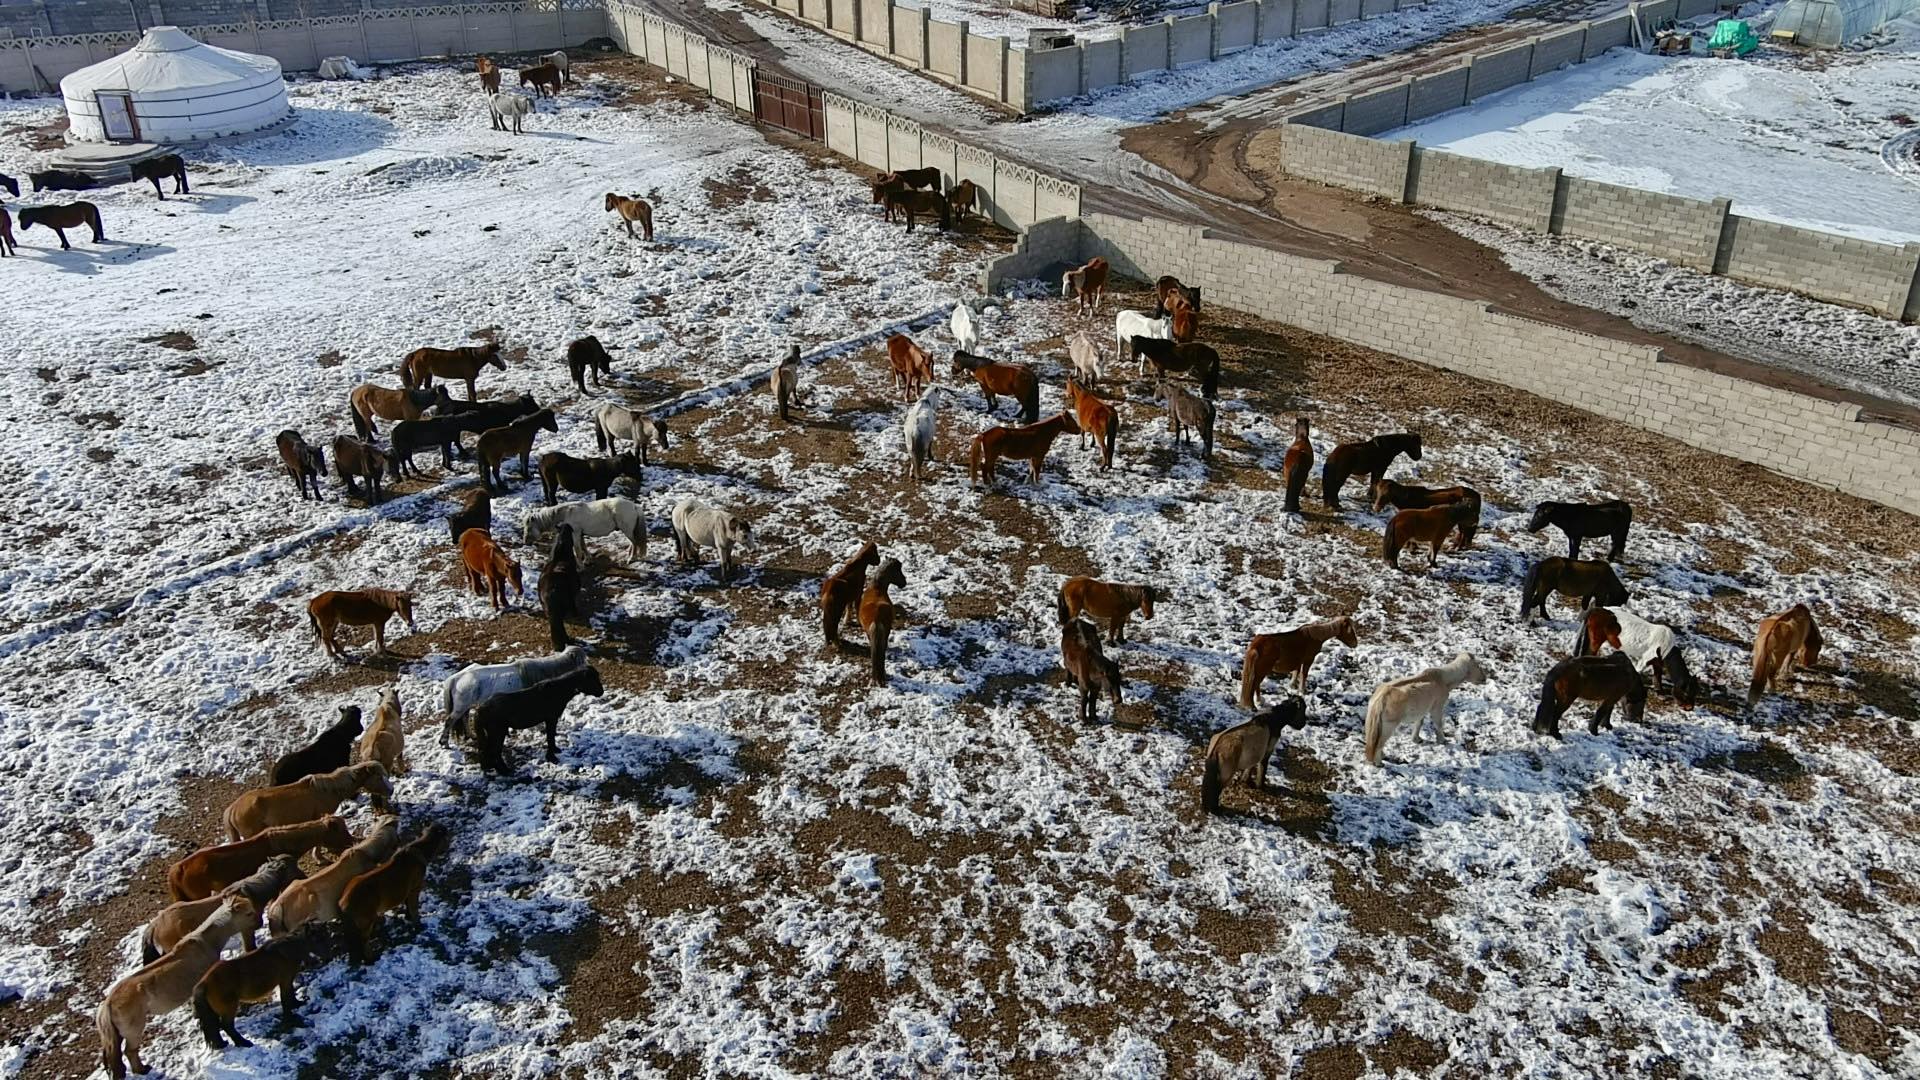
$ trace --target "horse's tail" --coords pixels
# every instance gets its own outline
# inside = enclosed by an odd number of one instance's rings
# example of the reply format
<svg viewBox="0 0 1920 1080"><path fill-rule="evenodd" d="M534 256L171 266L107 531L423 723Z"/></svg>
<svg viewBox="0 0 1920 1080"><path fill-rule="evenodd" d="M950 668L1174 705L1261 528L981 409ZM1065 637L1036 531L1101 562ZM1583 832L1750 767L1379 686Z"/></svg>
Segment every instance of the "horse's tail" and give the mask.
<svg viewBox="0 0 1920 1080"><path fill-rule="evenodd" d="M1057 609L1060 625L1065 626L1071 622L1073 614L1066 598L1064 586L1056 598Z"/></svg>
<svg viewBox="0 0 1920 1080"><path fill-rule="evenodd" d="M1261 679L1257 664L1257 658L1251 645L1244 660L1241 684L1240 703L1243 708L1253 709L1255 692Z"/></svg>
<svg viewBox="0 0 1920 1080"><path fill-rule="evenodd" d="M1039 418L1039 386L1037 377L1023 385L1021 394L1022 424L1032 424L1037 422Z"/></svg>
<svg viewBox="0 0 1920 1080"><path fill-rule="evenodd" d="M122 1054L123 1040L112 1017L110 1000L103 1000L96 1014L96 1024L101 1044L102 1064L107 1076L113 1080L122 1080L127 1073Z"/></svg>
<svg viewBox="0 0 1920 1080"><path fill-rule="evenodd" d="M1201 430L1203 453L1203 460L1210 460L1214 439L1214 427L1217 413L1209 402L1205 407Z"/></svg>
<svg viewBox="0 0 1920 1080"><path fill-rule="evenodd" d="M1540 560L1530 566L1525 576L1523 583L1519 617L1525 619L1536 595L1536 591L1545 587L1542 570L1546 560Z"/></svg>
<svg viewBox="0 0 1920 1080"><path fill-rule="evenodd" d="M1323 466L1322 476L1323 498L1328 509L1339 510L1338 498L1340 489L1347 478L1347 473L1337 454L1330 453Z"/></svg>
<svg viewBox="0 0 1920 1080"><path fill-rule="evenodd" d="M549 591L546 609L553 652L559 652L567 648L568 638L562 608L556 597Z"/></svg>
<svg viewBox="0 0 1920 1080"><path fill-rule="evenodd" d="M1395 536L1394 521L1398 518L1389 520L1382 533L1381 553L1382 557L1390 566L1396 563Z"/></svg>
<svg viewBox="0 0 1920 1080"><path fill-rule="evenodd" d="M316 637L316 640L324 644L325 638L324 633L315 613L310 606L308 611L310 624Z"/></svg>
<svg viewBox="0 0 1920 1080"><path fill-rule="evenodd" d="M1219 813L1223 781L1221 766L1218 756L1210 751L1205 760L1201 785L1201 800L1203 813Z"/></svg>
<svg viewBox="0 0 1920 1080"><path fill-rule="evenodd" d="M221 1019L218 1014L212 1007L208 998L208 988L203 980L195 988L193 995L193 1012L203 1035L210 1046L218 1046L224 1043L221 1030Z"/></svg>
<svg viewBox="0 0 1920 1080"><path fill-rule="evenodd" d="M143 928L140 940L142 964L149 964L158 959L162 954L153 942L153 928L151 922Z"/></svg>
<svg viewBox="0 0 1920 1080"><path fill-rule="evenodd" d="M593 424L597 447L600 453L606 453L609 449L609 438L601 419L596 413Z"/></svg>
<svg viewBox="0 0 1920 1080"><path fill-rule="evenodd" d="M1378 760L1386 739L1385 715L1387 707L1387 699L1391 696L1383 687L1376 690L1370 699L1365 717L1363 743L1365 761L1370 765L1378 764Z"/></svg>
<svg viewBox="0 0 1920 1080"><path fill-rule="evenodd" d="M1217 396L1220 368L1220 360L1216 357L1207 367L1202 377L1201 389L1203 397L1209 400L1214 400Z"/></svg>
<svg viewBox="0 0 1920 1080"><path fill-rule="evenodd" d="M1117 410L1112 410L1108 418L1107 429L1104 436L1105 456L1104 464L1110 467L1114 458L1117 444L1117 435L1119 424L1118 414Z"/></svg>
<svg viewBox="0 0 1920 1080"><path fill-rule="evenodd" d="M1768 658L1769 648L1769 637L1778 624L1770 620L1763 623L1754 645L1752 669L1752 676L1747 697L1747 704L1750 709L1757 704L1765 689L1771 674Z"/></svg>
<svg viewBox="0 0 1920 1080"><path fill-rule="evenodd" d="M87 220L95 236L96 241L104 238L102 219L97 206L89 202L87 206Z"/></svg>
<svg viewBox="0 0 1920 1080"><path fill-rule="evenodd" d="M885 664L888 640L890 633L890 617L884 616L876 619L869 632L871 672L876 685L885 685L886 680Z"/></svg>
<svg viewBox="0 0 1920 1080"><path fill-rule="evenodd" d="M350 412L354 428L358 437L364 440L372 438L369 420L362 412L358 402L350 402Z"/></svg>
<svg viewBox="0 0 1920 1080"><path fill-rule="evenodd" d="M1577 626L1575 639L1572 651L1572 655L1576 657L1585 656L1590 653L1588 626L1584 612ZM1588 608L1589 612L1594 609Z"/></svg>

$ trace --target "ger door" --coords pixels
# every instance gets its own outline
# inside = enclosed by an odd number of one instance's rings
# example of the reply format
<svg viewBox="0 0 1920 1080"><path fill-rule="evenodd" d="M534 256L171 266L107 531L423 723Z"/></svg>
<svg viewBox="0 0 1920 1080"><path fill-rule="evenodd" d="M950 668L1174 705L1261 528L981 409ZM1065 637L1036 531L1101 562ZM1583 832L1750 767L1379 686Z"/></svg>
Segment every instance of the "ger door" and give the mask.
<svg viewBox="0 0 1920 1080"><path fill-rule="evenodd" d="M96 91L96 99L102 120L105 137L111 141L137 141L139 137L138 124L134 115L130 94L123 92Z"/></svg>

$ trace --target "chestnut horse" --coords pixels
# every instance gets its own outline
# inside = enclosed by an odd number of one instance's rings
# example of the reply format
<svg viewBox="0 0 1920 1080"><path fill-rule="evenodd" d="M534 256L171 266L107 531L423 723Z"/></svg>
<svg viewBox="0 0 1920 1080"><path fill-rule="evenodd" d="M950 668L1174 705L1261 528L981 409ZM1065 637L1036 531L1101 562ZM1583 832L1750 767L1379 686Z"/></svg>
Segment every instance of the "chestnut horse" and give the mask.
<svg viewBox="0 0 1920 1080"><path fill-rule="evenodd" d="M1578 559L1583 540L1590 536L1610 536L1611 544L1606 560L1615 562L1622 558L1632 518L1631 504L1617 499L1597 503L1543 502L1538 505L1527 527L1527 532L1536 533L1551 525L1561 530L1568 540L1568 558Z"/></svg>
<svg viewBox="0 0 1920 1080"><path fill-rule="evenodd" d="M1604 561L1576 560L1559 557L1552 557L1538 561L1529 568L1524 580L1519 615L1525 621L1530 610L1537 607L1544 619L1548 596L1555 592L1578 603L1583 609L1597 604L1610 605L1626 603L1629 594L1611 566Z"/></svg>
<svg viewBox="0 0 1920 1080"><path fill-rule="evenodd" d="M1338 445L1327 457L1322 470L1323 496L1328 508L1337 512L1342 509L1339 500L1340 492L1350 477L1361 474L1369 474L1369 490L1378 482L1396 457L1404 452L1412 461L1422 460L1421 436L1411 433L1397 433L1372 437L1365 441Z"/></svg>
<svg viewBox="0 0 1920 1080"><path fill-rule="evenodd" d="M1178 293L1167 299L1165 306L1167 315L1171 319L1172 333L1172 340L1182 343L1191 343L1196 338L1199 322L1198 309Z"/></svg>
<svg viewBox="0 0 1920 1080"><path fill-rule="evenodd" d="M341 655L334 638L335 629L339 624L372 626L377 654L385 655L384 630L385 623L397 613L412 632L417 632L412 612L412 591L370 588L354 591L326 591L313 598L308 604L309 620L326 655L337 658Z"/></svg>
<svg viewBox="0 0 1920 1080"><path fill-rule="evenodd" d="M1434 567L1447 536L1457 528L1463 532L1469 530L1477 517L1478 504L1462 501L1421 509L1400 510L1391 519L1383 533L1382 555L1391 568L1400 569L1398 558L1402 549L1410 543L1423 542L1430 545L1429 568Z"/></svg>
<svg viewBox="0 0 1920 1080"><path fill-rule="evenodd" d="M1453 549L1457 551L1467 548L1476 534L1480 515L1481 498L1478 492L1468 487L1429 488L1401 484L1384 478L1374 482L1372 489L1373 497L1372 509L1377 513L1389 505L1402 510L1416 510L1442 506L1464 501L1473 504L1473 515L1461 526Z"/></svg>
<svg viewBox="0 0 1920 1080"><path fill-rule="evenodd" d="M1103 258L1095 257L1082 266L1065 272L1062 277L1062 298L1078 297L1077 313L1088 314L1097 312L1106 290L1109 273L1109 263Z"/></svg>
<svg viewBox="0 0 1920 1080"><path fill-rule="evenodd" d="M1000 458L1024 459L1029 463L1031 483L1039 485L1041 466L1052 444L1059 435L1079 432L1079 428L1071 413L1063 412L1047 420L1019 428L994 427L976 436L971 445L969 466L970 488L976 486L980 473L985 472L988 490L994 488L994 471Z"/></svg>
<svg viewBox="0 0 1920 1080"><path fill-rule="evenodd" d="M968 373L976 380L986 398L988 413L992 412L997 404L997 395L1009 396L1019 404L1018 422L1030 425L1039 419L1039 380L1033 370L1025 365L1000 363L956 348L952 357L952 374Z"/></svg>
<svg viewBox="0 0 1920 1080"><path fill-rule="evenodd" d="M823 580L820 599L822 632L828 646L840 644L840 627L855 620L860 599L864 590L867 571L879 563L881 558L877 545L867 540L850 561Z"/></svg>
<svg viewBox="0 0 1920 1080"><path fill-rule="evenodd" d="M1357 634L1351 618L1344 616L1279 633L1254 635L1244 656L1240 704L1249 710L1257 705L1259 687L1270 674L1278 672L1282 677L1291 672L1296 677L1296 692L1303 693L1310 666L1328 640L1338 640L1350 648L1357 646Z"/></svg>
<svg viewBox="0 0 1920 1080"><path fill-rule="evenodd" d="M1597 736L1602 728L1611 728L1610 717L1615 704L1624 698L1627 703L1627 718L1637 723L1643 719L1647 696L1646 685L1628 656L1616 652L1605 657L1583 656L1562 660L1550 669L1543 683L1539 703L1531 727L1533 732L1561 738L1560 720L1575 702L1582 699L1595 701L1598 706L1589 724L1589 733Z"/></svg>
<svg viewBox="0 0 1920 1080"><path fill-rule="evenodd" d="M498 612L505 604L506 585L510 582L520 600L525 598L521 565L505 554L486 531L475 528L463 533L458 544L467 582L474 593L488 595L494 609Z"/></svg>
<svg viewBox="0 0 1920 1080"><path fill-rule="evenodd" d="M532 414L482 432L476 441L475 449L484 487L506 489L501 467L507 459L517 454L522 464L522 479L530 475L531 448L538 432L542 429L557 432L557 423L551 409L543 408Z"/></svg>
<svg viewBox="0 0 1920 1080"><path fill-rule="evenodd" d="M1787 611L1763 619L1757 632L1753 654L1753 675L1747 698L1749 709L1756 705L1765 690L1776 688L1781 680L1791 677L1796 663L1809 668L1816 665L1823 641L1806 605L1798 604Z"/></svg>
<svg viewBox="0 0 1920 1080"><path fill-rule="evenodd" d="M1068 578L1063 584L1057 599L1058 612L1063 625L1084 613L1098 620L1105 620L1109 626L1108 643L1123 644L1126 622L1132 611L1139 610L1145 620L1152 620L1157 590L1151 585L1128 585L1109 583L1085 576Z"/></svg>
<svg viewBox="0 0 1920 1080"><path fill-rule="evenodd" d="M468 403L476 400L475 383L479 372L488 366L506 371L506 365L500 354L501 346L497 341L478 346L464 346L452 349L421 347L406 355L400 369L400 378L408 389L423 390L432 388L435 375L450 381L461 380L466 383Z"/></svg>
<svg viewBox="0 0 1920 1080"><path fill-rule="evenodd" d="M1086 447L1086 439L1091 436L1100 450L1103 470L1111 468L1117 441L1118 415L1113 406L1085 387L1072 375L1066 381L1067 396L1080 428L1082 447Z"/></svg>
<svg viewBox="0 0 1920 1080"><path fill-rule="evenodd" d="M486 56L481 56L476 59L476 67L483 92L489 95L497 93L500 88L500 70L491 58Z"/></svg>
<svg viewBox="0 0 1920 1080"><path fill-rule="evenodd" d="M1301 513L1300 499L1312 467L1313 451L1309 436L1309 423L1306 417L1297 417L1295 421L1294 439L1284 457L1282 470L1286 493L1283 510L1292 513Z"/></svg>
<svg viewBox="0 0 1920 1080"><path fill-rule="evenodd" d="M1201 304L1200 295L1201 291L1198 287L1188 288L1175 276L1166 275L1157 279L1154 288L1156 299L1154 318L1161 318L1168 314L1168 305L1176 297L1183 298L1196 314L1200 309Z"/></svg>
<svg viewBox="0 0 1920 1080"><path fill-rule="evenodd" d="M651 205L645 200L636 196L622 196L612 192L605 194L604 207L605 211L617 211L630 237L634 237L633 223L637 220L641 223L644 242L653 242L654 230Z"/></svg>
<svg viewBox="0 0 1920 1080"><path fill-rule="evenodd" d="M932 357L904 334L894 334L889 336L886 342L887 353L892 373L892 385L902 389L902 401L912 401L918 396L925 384L931 381L933 373Z"/></svg>
<svg viewBox="0 0 1920 1080"><path fill-rule="evenodd" d="M897 609L890 596L889 586L905 587L903 572L897 559L887 558L863 593L858 610L859 622L868 635L871 678L875 687L888 685L885 666L887 644L897 616Z"/></svg>
<svg viewBox="0 0 1920 1080"><path fill-rule="evenodd" d="M105 239L100 214L95 204L83 201L58 206L46 205L20 208L18 216L21 233L38 223L55 231L63 250L70 250L71 246L65 236L65 230L85 225L91 228L94 243L103 243Z"/></svg>

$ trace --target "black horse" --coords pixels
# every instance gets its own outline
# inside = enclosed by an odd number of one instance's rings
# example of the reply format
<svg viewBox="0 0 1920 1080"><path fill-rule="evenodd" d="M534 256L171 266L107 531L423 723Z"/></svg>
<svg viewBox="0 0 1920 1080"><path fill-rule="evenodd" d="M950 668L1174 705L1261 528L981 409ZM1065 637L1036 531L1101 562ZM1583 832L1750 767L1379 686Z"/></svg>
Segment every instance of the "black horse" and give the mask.
<svg viewBox="0 0 1920 1080"><path fill-rule="evenodd" d="M590 335L571 342L567 349L566 358L572 378L581 394L586 394L585 376L591 371L594 387L601 387L601 375L611 376L612 359L596 336Z"/></svg>
<svg viewBox="0 0 1920 1080"><path fill-rule="evenodd" d="M556 535L548 560L541 572L538 587L538 596L548 620L553 652L560 652L568 646L565 617L578 614L578 596L581 586L581 574L574 550L572 524L562 523L557 526Z"/></svg>
<svg viewBox="0 0 1920 1080"><path fill-rule="evenodd" d="M86 174L73 171L56 169L28 173L33 192L67 190L86 190L94 188L99 183L94 178Z"/></svg>
<svg viewBox="0 0 1920 1080"><path fill-rule="evenodd" d="M1622 558L1632 516L1630 503L1617 499L1594 503L1579 503L1548 501L1538 505L1526 529L1536 534L1549 525L1559 528L1568 539L1569 559L1578 559L1583 541L1589 537L1611 536L1612 544L1606 560L1617 561Z"/></svg>
<svg viewBox="0 0 1920 1080"><path fill-rule="evenodd" d="M1603 561L1551 557L1539 561L1529 568L1524 580L1519 616L1524 621L1531 609L1538 607L1542 617L1546 617L1546 601L1553 592L1574 600L1584 609L1596 604L1608 606L1627 603L1629 593L1610 565Z"/></svg>
<svg viewBox="0 0 1920 1080"><path fill-rule="evenodd" d="M556 736L558 723L571 699L580 694L599 697L605 692L598 670L588 666L517 691L498 694L474 707L470 715L477 741L483 770L489 772L508 772L501 753L508 731L544 726L546 737L546 761L557 764Z"/></svg>
<svg viewBox="0 0 1920 1080"><path fill-rule="evenodd" d="M356 706L341 706L337 720L306 746L286 754L276 761L270 772L270 783L275 786L292 783L307 776L331 771L348 765L355 741L362 732L361 710Z"/></svg>
<svg viewBox="0 0 1920 1080"><path fill-rule="evenodd" d="M631 451L608 458L578 458L557 450L541 454L539 469L546 505L553 505L557 492L594 493L596 498L607 498L615 480L625 477L638 482L642 479L642 466L639 456Z"/></svg>
<svg viewBox="0 0 1920 1080"><path fill-rule="evenodd" d="M471 456L460 441L460 435L468 433L477 434L538 411L540 407L533 395L522 394L502 401L470 402L450 398L436 407L437 416L395 422L390 430L394 458L402 474L421 475L413 462L413 454L419 450L434 446L440 446L443 470L452 470L452 453L456 451L464 458Z"/></svg>
<svg viewBox="0 0 1920 1080"><path fill-rule="evenodd" d="M184 161L178 154L168 154L134 163L130 166L132 180L146 179L152 183L158 196L164 201L165 195L161 187L161 180L169 178L174 179L174 191L176 195L190 193Z"/></svg>
<svg viewBox="0 0 1920 1080"><path fill-rule="evenodd" d="M4 174L0 174L0 188L4 188L12 197L19 198L20 190L17 180L13 177Z"/></svg>
<svg viewBox="0 0 1920 1080"><path fill-rule="evenodd" d="M1421 437L1417 434L1406 432L1376 436L1365 441L1338 445L1326 458L1322 471L1323 497L1328 508L1338 512L1341 508L1339 498L1340 490L1352 476L1366 474L1368 490L1372 490L1398 455L1405 453L1411 461L1420 461L1422 457Z"/></svg>

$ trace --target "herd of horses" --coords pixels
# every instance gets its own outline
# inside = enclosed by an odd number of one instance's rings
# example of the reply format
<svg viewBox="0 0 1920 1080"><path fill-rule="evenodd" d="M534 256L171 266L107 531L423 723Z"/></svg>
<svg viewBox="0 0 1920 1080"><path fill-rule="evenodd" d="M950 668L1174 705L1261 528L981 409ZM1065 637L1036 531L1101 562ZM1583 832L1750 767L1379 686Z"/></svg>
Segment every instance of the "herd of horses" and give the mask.
<svg viewBox="0 0 1920 1080"><path fill-rule="evenodd" d="M65 233L69 229L88 228L95 244L106 242L99 208L88 200L66 203L50 203L15 208L21 233L37 225L53 230L63 250L72 250ZM170 153L134 162L130 167L129 183L148 179L162 202L166 196L161 183L162 179L173 179L175 194L190 194L184 160L177 154ZM27 174L32 191L84 191L105 185L108 181L88 174L69 170L50 169ZM0 258L17 254L14 229L15 217L4 204L0 204ZM0 173L0 187L16 199L21 195L17 178Z"/></svg>

